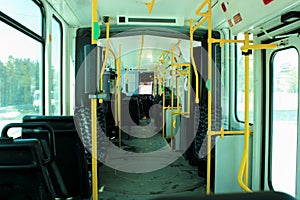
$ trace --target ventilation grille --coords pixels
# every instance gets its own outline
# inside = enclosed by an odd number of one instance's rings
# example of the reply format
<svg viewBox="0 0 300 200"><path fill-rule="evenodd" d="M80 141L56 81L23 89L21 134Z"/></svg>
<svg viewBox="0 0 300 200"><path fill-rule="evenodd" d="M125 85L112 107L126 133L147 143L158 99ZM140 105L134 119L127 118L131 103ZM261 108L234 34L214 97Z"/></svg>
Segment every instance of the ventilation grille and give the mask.
<svg viewBox="0 0 300 200"><path fill-rule="evenodd" d="M118 24L123 25L121 24L126 24L145 25L160 25L165 26L163 25L178 26L183 26L184 22L184 20L179 18L153 18L137 17L119 16L118 17Z"/></svg>

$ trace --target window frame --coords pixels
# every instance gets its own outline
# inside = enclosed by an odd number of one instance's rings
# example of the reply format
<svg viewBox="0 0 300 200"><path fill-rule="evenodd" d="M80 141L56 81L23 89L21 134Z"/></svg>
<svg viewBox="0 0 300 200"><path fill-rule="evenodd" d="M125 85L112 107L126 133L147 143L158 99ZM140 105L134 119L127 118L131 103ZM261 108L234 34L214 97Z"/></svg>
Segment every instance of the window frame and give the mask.
<svg viewBox="0 0 300 200"><path fill-rule="evenodd" d="M63 74L64 76L63 71L63 25L60 19L54 14L52 16L52 20L54 20L59 24L60 30L60 45L59 43L60 51L60 78L59 76L60 82L59 86L60 88L60 94L59 92L60 98L60 110L59 115L62 115L63 109ZM52 34L53 36L53 31Z"/></svg>
<svg viewBox="0 0 300 200"><path fill-rule="evenodd" d="M273 155L273 151L272 153L273 145L273 116L273 107L274 103L273 94L274 85L273 84L274 78L273 74L274 68L274 59L277 53L288 49L295 49L298 53L299 54L297 47L293 46L290 46L273 51L270 56L269 69L270 69L269 76L269 102L270 109L269 110L269 123L268 121L269 129L269 136L268 154L268 158L269 156L268 163L268 168L267 175L268 173L267 183L270 189L270 190L275 191L275 190L272 183L272 173L273 165L272 167ZM299 86L299 81L298 84L298 99L299 97L299 91L300 87ZM299 106L298 108L298 114L299 112ZM299 70L299 66L298 65L298 70ZM298 72L299 75L299 71Z"/></svg>
<svg viewBox="0 0 300 200"><path fill-rule="evenodd" d="M14 19L10 17L1 11L0 12L0 21L1 21L9 26L10 26L18 31L35 40L40 43L41 43L42 48L41 53L42 53L41 58L42 59L41 66L41 73L43 77L42 78L41 82L42 100L41 99L42 107L42 112L41 112L44 116L45 112L45 64L46 36L46 16L45 9L42 3L38 0L30 0L35 3L40 10L41 11L41 15L42 21L41 19L42 26L41 35L39 35Z"/></svg>
<svg viewBox="0 0 300 200"><path fill-rule="evenodd" d="M234 119L239 123L243 123L244 125L245 121L240 119L239 120L238 113L238 106L237 102L238 96L238 77L239 79L238 72L238 61L239 63L238 56L239 51L238 47L238 43L234 43L234 49L235 47L234 54L234 60L235 58L234 66L235 70L234 75L234 94ZM248 55L250 56L252 55L254 60L254 54L253 49L252 52ZM254 118L252 123L250 120L249 125L252 126L254 122ZM238 37L236 36L233 38L236 40L238 40ZM251 78L248 80L251 81ZM251 87L251 82L250 85ZM254 74L253 75L254 77Z"/></svg>

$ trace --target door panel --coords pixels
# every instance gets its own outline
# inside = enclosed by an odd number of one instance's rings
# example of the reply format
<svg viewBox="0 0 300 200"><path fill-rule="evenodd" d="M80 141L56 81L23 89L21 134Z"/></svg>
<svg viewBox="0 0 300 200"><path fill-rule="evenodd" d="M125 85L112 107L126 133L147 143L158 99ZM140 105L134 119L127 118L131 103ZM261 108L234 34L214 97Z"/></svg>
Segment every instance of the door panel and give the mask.
<svg viewBox="0 0 300 200"><path fill-rule="evenodd" d="M269 154L265 156L269 158L268 171L268 180L270 189L274 189L276 191L281 191L299 197L300 193L299 188L300 175L299 168L300 161L299 156L300 155L299 122L299 60L300 40L298 36L292 36L276 42L280 47L275 50L267 50L266 62L269 67L267 76L269 81L268 85L269 89L268 100L269 98L269 112L267 112L269 121L267 121L269 141L267 143L269 146Z"/></svg>

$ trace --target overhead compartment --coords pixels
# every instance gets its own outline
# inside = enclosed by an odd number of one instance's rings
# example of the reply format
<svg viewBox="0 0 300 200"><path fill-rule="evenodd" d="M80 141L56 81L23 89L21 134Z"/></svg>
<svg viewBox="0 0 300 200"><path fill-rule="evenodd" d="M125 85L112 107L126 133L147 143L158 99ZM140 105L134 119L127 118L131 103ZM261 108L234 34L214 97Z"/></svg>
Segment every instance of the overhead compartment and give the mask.
<svg viewBox="0 0 300 200"><path fill-rule="evenodd" d="M300 2L299 0L219 0L219 6L222 11L225 15L228 24L231 30L233 35L237 35L238 33L245 32L260 25L276 16L280 15L299 4Z"/></svg>

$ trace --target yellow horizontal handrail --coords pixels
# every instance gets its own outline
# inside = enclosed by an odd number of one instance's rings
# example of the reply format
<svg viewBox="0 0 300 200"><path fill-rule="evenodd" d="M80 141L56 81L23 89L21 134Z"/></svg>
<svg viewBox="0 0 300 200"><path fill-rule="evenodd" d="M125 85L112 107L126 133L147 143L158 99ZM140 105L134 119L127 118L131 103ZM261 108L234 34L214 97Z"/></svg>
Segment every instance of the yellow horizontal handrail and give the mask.
<svg viewBox="0 0 300 200"><path fill-rule="evenodd" d="M192 31L193 33L202 25L206 22L207 18L208 17L204 17L193 27L192 27ZM194 26L193 25L193 24L192 22L190 26Z"/></svg>
<svg viewBox="0 0 300 200"><path fill-rule="evenodd" d="M255 45L245 45L241 47L241 50L244 51L248 51L250 49L255 50L268 49L272 49L277 48L277 45L275 44L257 44Z"/></svg>
<svg viewBox="0 0 300 200"><path fill-rule="evenodd" d="M245 132L244 130L236 131L227 131L223 130L223 131L221 130L219 131L212 131L210 132L211 136L218 135L235 135L244 134ZM253 133L253 131L250 132Z"/></svg>

